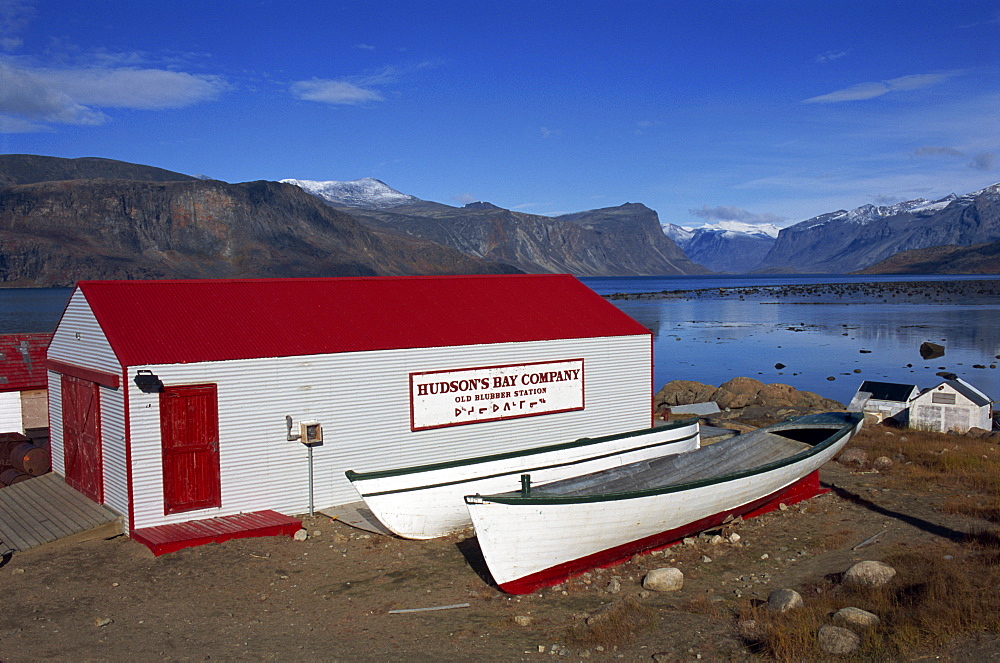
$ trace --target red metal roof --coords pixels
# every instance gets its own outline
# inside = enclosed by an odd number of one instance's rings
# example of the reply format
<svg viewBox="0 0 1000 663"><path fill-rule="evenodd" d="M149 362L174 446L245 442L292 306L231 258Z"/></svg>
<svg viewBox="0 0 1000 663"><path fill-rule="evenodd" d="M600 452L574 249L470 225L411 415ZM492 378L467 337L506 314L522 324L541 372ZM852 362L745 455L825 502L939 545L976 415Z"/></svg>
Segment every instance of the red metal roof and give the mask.
<svg viewBox="0 0 1000 663"><path fill-rule="evenodd" d="M115 281L83 281L78 284L122 365L129 366L364 351L612 336L647 335L651 332L570 275L538 275L391 277L362 277L295 279Z"/></svg>
<svg viewBox="0 0 1000 663"><path fill-rule="evenodd" d="M33 334L14 334L0 335L0 392L42 389L47 387L45 365L46 351L53 334L49 333L37 333Z"/></svg>

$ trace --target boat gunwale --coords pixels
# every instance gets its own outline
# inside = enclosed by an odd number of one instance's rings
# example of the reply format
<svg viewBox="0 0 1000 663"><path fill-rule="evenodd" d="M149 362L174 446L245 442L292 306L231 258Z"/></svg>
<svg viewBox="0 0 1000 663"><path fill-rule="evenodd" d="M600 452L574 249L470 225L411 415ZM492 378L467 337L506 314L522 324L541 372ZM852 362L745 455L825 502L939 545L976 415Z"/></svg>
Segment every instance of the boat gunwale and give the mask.
<svg viewBox="0 0 1000 663"><path fill-rule="evenodd" d="M465 496L465 501L468 506L487 502L514 506L521 505L564 505L605 502L656 496L717 485L762 474L804 461L825 451L851 433L863 420L861 413L845 413L845 423L826 439L808 449L781 459L739 471L698 480L651 488L605 493L595 493L580 495L533 495L513 494L473 495ZM791 421L757 430L773 429L767 432L777 432L794 426L795 422Z"/></svg>
<svg viewBox="0 0 1000 663"><path fill-rule="evenodd" d="M692 418L668 423L662 426L658 426L593 438L586 437L571 441L544 446L450 461L367 472L346 471L345 476L352 482L416 474L479 464L582 447L625 438L651 434L655 432L680 428L691 425L698 425L698 418Z"/></svg>
<svg viewBox="0 0 1000 663"><path fill-rule="evenodd" d="M611 450L599 455L582 457L572 461L555 462L545 465L528 468L519 468L483 475L478 475L430 484L424 484L371 492L361 494L363 498L425 490L481 481L507 476L518 475L562 467L566 467L604 459L615 456L620 456L657 447L671 445L688 441L698 436L700 432L695 432L684 437L656 442L640 446L635 446L624 449Z"/></svg>

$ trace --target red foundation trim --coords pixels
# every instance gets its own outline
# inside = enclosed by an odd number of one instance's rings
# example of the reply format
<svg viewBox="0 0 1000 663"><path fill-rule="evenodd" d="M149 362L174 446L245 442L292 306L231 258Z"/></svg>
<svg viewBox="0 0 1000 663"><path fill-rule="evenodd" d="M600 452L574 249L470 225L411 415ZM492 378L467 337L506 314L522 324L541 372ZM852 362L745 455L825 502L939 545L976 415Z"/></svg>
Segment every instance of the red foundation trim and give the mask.
<svg viewBox="0 0 1000 663"><path fill-rule="evenodd" d="M293 536L302 526L301 520L268 510L263 511L136 529L130 532L130 538L148 547L157 556L177 551L184 548L223 542L231 539L270 536Z"/></svg>
<svg viewBox="0 0 1000 663"><path fill-rule="evenodd" d="M570 578L595 568L603 568L623 563L638 554L643 554L674 545L682 541L687 536L721 525L728 516L751 518L778 509L781 504L791 505L829 491L820 487L818 469L781 490L744 505L709 516L677 528L607 549L587 556L572 560L500 585L500 589L511 594L528 594L542 588L558 584Z"/></svg>

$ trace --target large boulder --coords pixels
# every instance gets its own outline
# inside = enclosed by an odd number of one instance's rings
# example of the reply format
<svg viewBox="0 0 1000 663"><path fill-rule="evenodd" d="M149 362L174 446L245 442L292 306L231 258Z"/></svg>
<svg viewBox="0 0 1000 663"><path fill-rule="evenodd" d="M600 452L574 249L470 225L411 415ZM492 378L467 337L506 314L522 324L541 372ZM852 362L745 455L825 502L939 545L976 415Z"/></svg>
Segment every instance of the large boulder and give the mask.
<svg viewBox="0 0 1000 663"><path fill-rule="evenodd" d="M832 410L844 410L843 404L820 396L811 392L797 390L791 386L779 383L767 384L755 379L746 377L736 377L717 387L693 381L679 380L668 382L657 393L654 398L654 408L668 407L713 401L723 410L733 410L756 406L771 408L787 407Z"/></svg>
<svg viewBox="0 0 1000 663"><path fill-rule="evenodd" d="M878 561L867 560L856 563L844 573L843 580L845 584L857 586L881 586L887 584L896 575L896 571L893 567Z"/></svg>

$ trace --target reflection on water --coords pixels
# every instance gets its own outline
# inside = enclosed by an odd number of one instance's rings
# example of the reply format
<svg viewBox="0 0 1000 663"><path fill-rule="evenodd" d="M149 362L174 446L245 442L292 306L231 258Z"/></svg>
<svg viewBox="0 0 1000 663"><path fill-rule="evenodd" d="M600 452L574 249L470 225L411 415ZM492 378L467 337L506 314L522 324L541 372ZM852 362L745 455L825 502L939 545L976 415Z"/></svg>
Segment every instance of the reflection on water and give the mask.
<svg viewBox="0 0 1000 663"><path fill-rule="evenodd" d="M615 300L614 304L654 332L655 383L657 388L670 380L683 379L718 385L736 376L750 376L766 383L780 382L847 403L864 380L912 383L924 389L940 382L937 371L951 371L994 398L1000 396L1000 369L995 368L1000 350L1000 305L839 304L811 305L724 300ZM925 362L919 355L919 345L926 340L946 346L946 356Z"/></svg>

